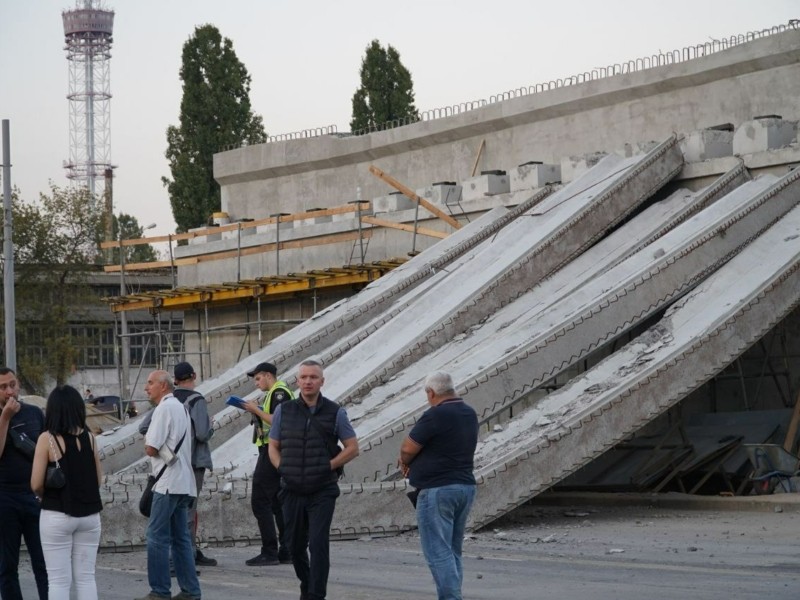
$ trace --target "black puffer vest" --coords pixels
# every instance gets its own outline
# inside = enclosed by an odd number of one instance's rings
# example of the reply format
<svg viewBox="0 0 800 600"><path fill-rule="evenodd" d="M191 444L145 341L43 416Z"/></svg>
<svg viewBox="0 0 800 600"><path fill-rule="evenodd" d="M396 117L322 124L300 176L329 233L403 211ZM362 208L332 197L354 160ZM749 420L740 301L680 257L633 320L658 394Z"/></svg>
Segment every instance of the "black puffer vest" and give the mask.
<svg viewBox="0 0 800 600"><path fill-rule="evenodd" d="M281 450L280 472L286 486L293 493L302 495L315 493L338 479L337 473L330 468L331 455L326 442L310 421L306 407L302 406L303 400L299 399L281 404L280 438ZM336 440L334 433L339 404L321 396L318 400L319 408L313 415L335 444Z"/></svg>

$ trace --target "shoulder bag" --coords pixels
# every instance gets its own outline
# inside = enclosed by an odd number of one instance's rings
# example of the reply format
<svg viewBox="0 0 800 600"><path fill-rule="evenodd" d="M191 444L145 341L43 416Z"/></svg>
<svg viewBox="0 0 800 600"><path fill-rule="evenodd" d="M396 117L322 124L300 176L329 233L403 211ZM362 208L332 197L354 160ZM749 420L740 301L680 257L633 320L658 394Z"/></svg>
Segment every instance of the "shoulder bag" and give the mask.
<svg viewBox="0 0 800 600"><path fill-rule="evenodd" d="M168 465L166 463L160 470L157 475L149 475L147 482L139 502L139 510L142 515L149 518L151 513L153 498L153 488L164 473ZM174 449L174 453L177 454L185 438L185 432Z"/></svg>

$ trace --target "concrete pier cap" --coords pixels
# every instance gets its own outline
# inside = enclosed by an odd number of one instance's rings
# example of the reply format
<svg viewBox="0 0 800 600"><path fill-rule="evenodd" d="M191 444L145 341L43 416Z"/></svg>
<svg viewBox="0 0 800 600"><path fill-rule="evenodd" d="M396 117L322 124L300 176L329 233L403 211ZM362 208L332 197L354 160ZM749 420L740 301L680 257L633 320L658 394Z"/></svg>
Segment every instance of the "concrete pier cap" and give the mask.
<svg viewBox="0 0 800 600"><path fill-rule="evenodd" d="M711 159L725 157L733 155L733 144L734 128L732 124L725 124L690 132L680 142L681 149L687 162L700 162Z"/></svg>
<svg viewBox="0 0 800 600"><path fill-rule="evenodd" d="M797 121L784 120L780 115L764 115L742 123L734 132L732 145L734 154L739 155L751 154L785 147L797 141Z"/></svg>

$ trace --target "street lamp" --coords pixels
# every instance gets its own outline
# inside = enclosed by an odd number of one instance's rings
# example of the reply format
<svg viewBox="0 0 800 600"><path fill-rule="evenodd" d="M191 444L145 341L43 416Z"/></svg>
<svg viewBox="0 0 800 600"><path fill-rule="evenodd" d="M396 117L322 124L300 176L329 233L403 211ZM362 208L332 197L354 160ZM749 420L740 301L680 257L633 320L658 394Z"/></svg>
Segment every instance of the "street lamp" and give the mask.
<svg viewBox="0 0 800 600"><path fill-rule="evenodd" d="M120 311L121 337L121 353L122 373L120 385L120 394L119 411L120 421L124 421L124 403L126 398L130 396L129 386L130 380L130 341L128 327L127 314L124 309ZM120 296L123 297L127 295L124 267L125 269L125 250L123 244L123 232L120 226L118 237L120 260ZM152 229L156 227L156 223L152 223L142 229L142 232Z"/></svg>

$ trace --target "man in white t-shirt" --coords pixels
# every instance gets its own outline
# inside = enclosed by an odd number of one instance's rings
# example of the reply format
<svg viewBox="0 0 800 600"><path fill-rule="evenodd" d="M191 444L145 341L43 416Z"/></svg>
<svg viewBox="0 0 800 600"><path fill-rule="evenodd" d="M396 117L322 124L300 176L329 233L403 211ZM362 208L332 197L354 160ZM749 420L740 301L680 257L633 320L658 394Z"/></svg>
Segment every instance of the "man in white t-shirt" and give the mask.
<svg viewBox="0 0 800 600"><path fill-rule="evenodd" d="M153 475L161 475L153 489L154 493L150 519L147 530L147 557L148 579L151 590L147 595L136 600L176 599L181 600L201 600L201 592L194 561L190 535L187 523L187 512L197 492L191 461L191 421L184 405L174 397L172 379L166 371L153 371L148 378L144 391L156 406L145 440L145 452L150 457ZM169 565L170 549L172 553L176 576L181 592L172 597Z"/></svg>

